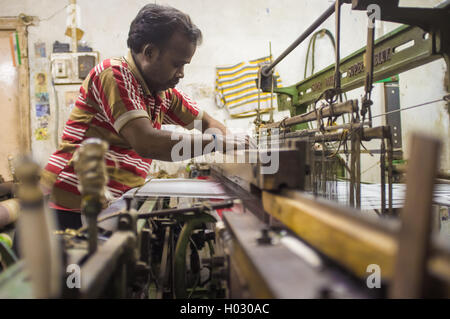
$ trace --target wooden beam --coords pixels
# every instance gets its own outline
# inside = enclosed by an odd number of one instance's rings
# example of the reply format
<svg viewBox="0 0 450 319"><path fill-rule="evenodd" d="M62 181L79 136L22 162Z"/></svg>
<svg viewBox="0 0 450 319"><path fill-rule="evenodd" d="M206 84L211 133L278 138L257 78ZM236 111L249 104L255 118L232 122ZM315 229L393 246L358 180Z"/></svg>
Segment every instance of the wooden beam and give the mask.
<svg viewBox="0 0 450 319"><path fill-rule="evenodd" d="M21 143L20 148L22 153L27 153L31 151L31 139L30 96L29 69L28 44L28 36L27 27L24 25L19 25L17 29L21 51L21 59L22 63L19 67L19 101L20 141Z"/></svg>
<svg viewBox="0 0 450 319"><path fill-rule="evenodd" d="M19 94L18 101L19 102L20 148L21 152L25 154L31 152L31 129L30 106L30 94L29 71L28 40L28 36L27 27L30 25L34 25L38 23L38 18L36 17L22 15L12 18L0 18L0 30L6 30L15 31L18 33L19 41L19 45L21 49L21 58L22 64L18 66L19 84L18 90Z"/></svg>
<svg viewBox="0 0 450 319"><path fill-rule="evenodd" d="M395 267L395 278L390 293L390 297L395 298L419 298L423 297L425 280L431 233L431 217L434 183L438 168L440 144L439 140L430 137L415 135L412 138L412 143L407 175L407 183L405 205L400 215L402 224L399 236L399 248L397 260Z"/></svg>
<svg viewBox="0 0 450 319"><path fill-rule="evenodd" d="M377 264L381 269L381 277L385 279L393 278L394 260L397 250L397 243L394 234L358 221L357 219L343 217L339 212L344 209L325 204L314 198L303 195L297 191L295 198L277 195L264 191L262 196L264 209L279 220L316 249L328 256L361 278L366 278L369 274L366 268L371 264Z"/></svg>

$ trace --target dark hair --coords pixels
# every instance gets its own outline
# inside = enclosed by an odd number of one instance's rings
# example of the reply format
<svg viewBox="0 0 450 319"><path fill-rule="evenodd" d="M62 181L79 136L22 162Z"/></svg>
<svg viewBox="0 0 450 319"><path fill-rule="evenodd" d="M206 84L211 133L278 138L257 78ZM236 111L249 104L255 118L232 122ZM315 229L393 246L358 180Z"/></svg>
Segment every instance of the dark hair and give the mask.
<svg viewBox="0 0 450 319"><path fill-rule="evenodd" d="M188 15L172 7L153 4L146 4L139 12L131 24L128 36L127 45L134 53L140 52L145 44L150 43L157 45L163 45L175 31L179 31L188 37L191 41L197 45L201 43L202 39L202 34L198 27L194 25Z"/></svg>

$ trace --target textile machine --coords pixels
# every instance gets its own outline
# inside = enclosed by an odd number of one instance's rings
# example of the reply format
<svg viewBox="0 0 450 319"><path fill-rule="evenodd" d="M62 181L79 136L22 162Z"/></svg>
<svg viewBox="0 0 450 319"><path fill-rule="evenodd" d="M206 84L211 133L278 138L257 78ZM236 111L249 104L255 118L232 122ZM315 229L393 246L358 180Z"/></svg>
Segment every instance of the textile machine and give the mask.
<svg viewBox="0 0 450 319"><path fill-rule="evenodd" d="M81 147L76 170L82 184L84 228L53 233L48 218L35 219L46 215L46 205L38 188L39 168L28 159L21 163L17 197L21 204L23 260L19 260L5 244L0 242L3 270L0 274L0 297L98 298L102 297L171 299L176 298L399 298L450 297L450 245L433 229L432 205L449 206L449 195L435 195L440 141L421 135L414 136L407 169L406 188L393 183L397 171L392 162L403 155L395 148L394 123L373 127L372 101L371 94L373 83L441 58L449 65L450 0L434 8L400 8L397 1L365 0L337 0L287 49L273 62L261 65L257 82L262 91L277 94L278 110L289 110L291 116L278 122L255 119L259 149L243 151L246 160L238 163L205 163L191 165L191 179L167 179L153 180L129 192L105 209L103 189L106 181L102 160L106 146L100 141L90 141ZM336 20L335 41L335 63L292 86L277 88L273 68L333 14ZM341 33L341 8L346 5L368 12L367 46L344 58L340 57ZM380 184L373 187L361 183L361 155L364 141L379 140ZM370 13L379 7L380 20L405 24L376 40L374 19ZM344 92L364 86L364 96L360 99L344 99ZM39 234L42 242L37 255L30 247ZM369 205L366 193L372 190L380 196ZM406 193L399 201L396 192ZM406 43L413 43L409 47L399 50Z"/></svg>

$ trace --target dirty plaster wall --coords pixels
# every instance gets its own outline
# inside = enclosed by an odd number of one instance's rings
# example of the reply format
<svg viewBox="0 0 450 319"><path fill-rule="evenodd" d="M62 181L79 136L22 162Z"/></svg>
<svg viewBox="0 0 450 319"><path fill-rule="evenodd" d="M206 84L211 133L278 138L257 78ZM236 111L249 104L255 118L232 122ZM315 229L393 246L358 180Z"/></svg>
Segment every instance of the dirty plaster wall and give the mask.
<svg viewBox="0 0 450 319"><path fill-rule="evenodd" d="M185 70L185 79L178 85L198 101L201 107L217 119L224 119L226 126L250 129L253 119L230 120L225 110L215 107L214 96L215 66L233 64L243 60L254 59L268 54L270 40L274 57L278 56L308 26L333 2L325 0L245 0L214 1L208 0L170 0L156 2L162 4L168 4L188 13L203 32L204 42L198 49L191 63ZM102 1L98 0L77 0L81 12L81 27L85 32L83 39L95 50L100 52L100 59L127 54L126 42L129 25L139 9L149 1L130 0L126 2L115 0ZM67 13L63 10L49 19L29 28L31 94L33 98L33 84L36 73L42 71L50 72L49 57L54 40L70 43L70 39L64 35ZM442 81L444 65L442 61L438 61L418 72L402 74L400 78L402 105L407 106L443 95ZM416 109L415 116L402 114L402 120L404 139L404 150L407 151L409 131L417 128L429 131L448 140L448 116L443 116L443 106L438 104L430 108ZM343 38L341 56L346 56L364 45L366 34L362 27L366 25L366 13L351 11L347 5L343 7L342 20L342 30ZM33 0L12 1L0 0L3 16L13 16L23 13L45 19L60 9L69 1L41 0L38 5ZM284 85L290 85L303 79L307 41L277 66ZM53 115L57 114L54 90L49 82L50 103L52 118L49 124L49 139L39 141L33 136L32 149L33 155L43 166L49 155L56 147L55 125L57 125ZM334 53L328 40L319 39L317 45L316 67L317 71L333 62ZM379 86L374 89L374 114L381 113L382 91ZM35 42L44 42L46 46L47 58L36 58L33 51ZM446 144L442 164L444 168L449 169L448 144ZM38 124L34 107L34 101L31 101L33 133ZM375 163L377 158L363 159L363 171ZM392 30L394 24L383 24L377 34ZM331 18L321 26L334 31L334 19ZM59 114L63 114L67 111L61 103L62 94L58 93ZM425 78L424 74L430 75L433 80L413 80L418 74ZM359 98L362 90L356 90L348 97ZM376 181L377 173L366 176L367 181ZM276 114L275 119L280 119L288 114ZM424 0L419 2L429 4L431 1ZM66 88L73 91L77 86ZM382 124L380 119L374 124Z"/></svg>

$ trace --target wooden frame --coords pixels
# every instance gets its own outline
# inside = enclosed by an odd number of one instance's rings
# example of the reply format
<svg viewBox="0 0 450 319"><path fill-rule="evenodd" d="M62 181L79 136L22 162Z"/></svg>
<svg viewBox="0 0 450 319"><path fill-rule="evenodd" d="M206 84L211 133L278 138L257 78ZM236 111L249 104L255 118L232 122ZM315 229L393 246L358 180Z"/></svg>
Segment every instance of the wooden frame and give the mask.
<svg viewBox="0 0 450 319"><path fill-rule="evenodd" d="M19 110L20 132L20 149L24 154L31 152L31 129L30 106L30 90L29 67L28 44L28 33L27 29L28 25L34 24L38 20L34 17L26 16L22 14L14 18L4 18L0 17L0 31L16 31L18 34L21 51L21 58L22 64L18 67L18 71L19 86L18 90L19 94Z"/></svg>

